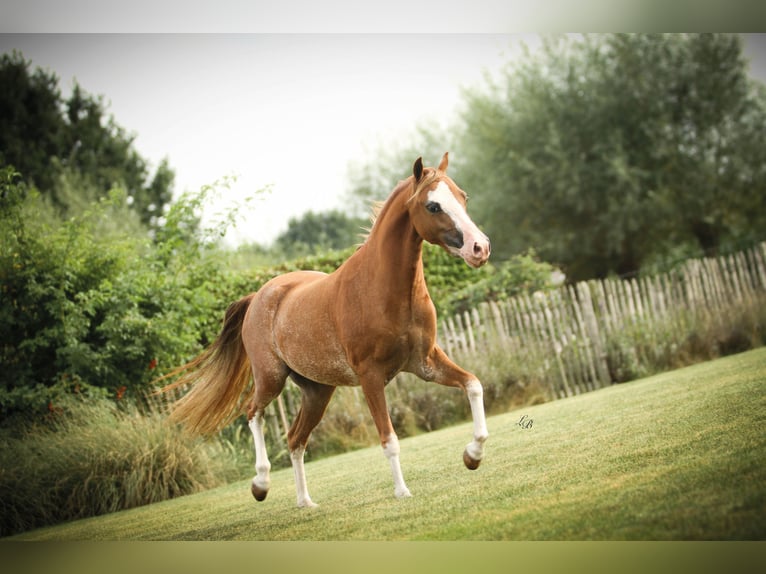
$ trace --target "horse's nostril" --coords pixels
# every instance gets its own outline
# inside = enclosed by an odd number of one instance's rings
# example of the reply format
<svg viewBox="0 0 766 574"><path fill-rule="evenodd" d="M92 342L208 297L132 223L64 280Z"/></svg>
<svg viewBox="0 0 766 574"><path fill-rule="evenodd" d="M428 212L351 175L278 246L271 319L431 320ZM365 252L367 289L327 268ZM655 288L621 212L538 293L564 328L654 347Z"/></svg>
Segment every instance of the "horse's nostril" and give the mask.
<svg viewBox="0 0 766 574"><path fill-rule="evenodd" d="M484 249L482 245L480 243L476 242L475 242L473 247L474 255L478 256L481 255Z"/></svg>

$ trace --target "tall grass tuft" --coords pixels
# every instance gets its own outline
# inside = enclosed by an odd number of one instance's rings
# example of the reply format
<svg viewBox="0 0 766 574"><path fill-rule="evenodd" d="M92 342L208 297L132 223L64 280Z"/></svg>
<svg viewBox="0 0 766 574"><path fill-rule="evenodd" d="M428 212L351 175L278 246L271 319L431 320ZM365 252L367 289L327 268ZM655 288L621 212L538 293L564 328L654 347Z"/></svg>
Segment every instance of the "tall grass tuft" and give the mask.
<svg viewBox="0 0 766 574"><path fill-rule="evenodd" d="M134 407L119 408L106 401L85 403L78 401L67 405L46 424L28 428L19 433L11 433L6 429L0 437L0 535L7 535L42 526L148 504L214 487L238 477L237 469L220 442L194 438L179 427L169 424L158 411L141 412Z"/></svg>

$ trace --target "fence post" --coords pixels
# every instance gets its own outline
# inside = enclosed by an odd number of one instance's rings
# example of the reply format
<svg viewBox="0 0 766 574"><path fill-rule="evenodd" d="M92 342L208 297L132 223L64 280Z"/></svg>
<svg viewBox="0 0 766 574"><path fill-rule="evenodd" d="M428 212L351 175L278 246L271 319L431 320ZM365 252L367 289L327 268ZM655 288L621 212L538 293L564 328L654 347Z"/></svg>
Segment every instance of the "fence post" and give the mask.
<svg viewBox="0 0 766 574"><path fill-rule="evenodd" d="M475 352L476 346L473 330L471 324L471 316L469 312L465 311L462 316L464 332L466 333L467 337L467 347L470 352Z"/></svg>
<svg viewBox="0 0 766 574"><path fill-rule="evenodd" d="M550 340L550 349L553 350L558 368L564 393L568 397L573 396L573 392L570 386L561 355L562 349L553 321L553 314L547 304L547 298L542 292L538 303L546 324L548 336Z"/></svg>
<svg viewBox="0 0 766 574"><path fill-rule="evenodd" d="M757 276L759 280L759 286L762 288L766 288L766 242L762 242L759 246L755 247L751 250L752 257L755 263L755 267L757 268Z"/></svg>
<svg viewBox="0 0 766 574"><path fill-rule="evenodd" d="M495 330L504 348L509 340L509 336L504 323L502 314L499 305L493 301L489 301L489 310L493 318L495 326Z"/></svg>
<svg viewBox="0 0 766 574"><path fill-rule="evenodd" d="M589 286L586 282L581 282L576 285L584 325L588 338L591 342L595 358L595 370L598 374L597 380L600 386L606 386L612 383L609 373L606 349L603 341L594 309Z"/></svg>
<svg viewBox="0 0 766 574"><path fill-rule="evenodd" d="M278 410L283 427L285 436L289 435L288 434L290 425L289 425L284 402L281 392L277 397L277 402Z"/></svg>

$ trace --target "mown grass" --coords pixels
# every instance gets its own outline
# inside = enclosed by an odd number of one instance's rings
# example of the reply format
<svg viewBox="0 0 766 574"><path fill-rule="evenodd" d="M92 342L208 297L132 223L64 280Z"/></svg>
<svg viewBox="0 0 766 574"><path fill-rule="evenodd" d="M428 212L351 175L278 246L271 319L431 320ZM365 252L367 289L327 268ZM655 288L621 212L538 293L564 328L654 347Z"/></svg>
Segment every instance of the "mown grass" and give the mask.
<svg viewBox="0 0 766 574"><path fill-rule="evenodd" d="M402 440L402 466L413 498L395 500L387 463L378 446L308 463L309 488L319 509L296 509L291 469L273 472L271 493L264 503L255 503L249 492L249 480L169 501L25 533L15 538L27 540L605 540L763 540L766 536L766 371L766 349L760 349L559 401L527 407L489 419L490 438L486 459L475 473L462 468L461 452L470 435L470 425L465 424ZM522 414L533 421L530 429L517 425Z"/></svg>

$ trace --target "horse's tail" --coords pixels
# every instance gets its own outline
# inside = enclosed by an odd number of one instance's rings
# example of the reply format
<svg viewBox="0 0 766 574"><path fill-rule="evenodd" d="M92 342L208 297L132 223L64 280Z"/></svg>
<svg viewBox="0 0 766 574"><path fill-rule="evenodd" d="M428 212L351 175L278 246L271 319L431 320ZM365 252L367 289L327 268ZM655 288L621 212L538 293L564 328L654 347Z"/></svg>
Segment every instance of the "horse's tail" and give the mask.
<svg viewBox="0 0 766 574"><path fill-rule="evenodd" d="M192 385L191 390L174 403L170 416L171 420L184 423L193 431L202 434L210 434L219 430L234 419L242 410L243 402L243 394L250 381L251 370L241 336L242 327L247 310L254 295L251 294L233 303L228 307L220 334L214 342L196 358L165 376L165 378L181 375L175 382L162 388L160 392L165 392L184 385Z"/></svg>

